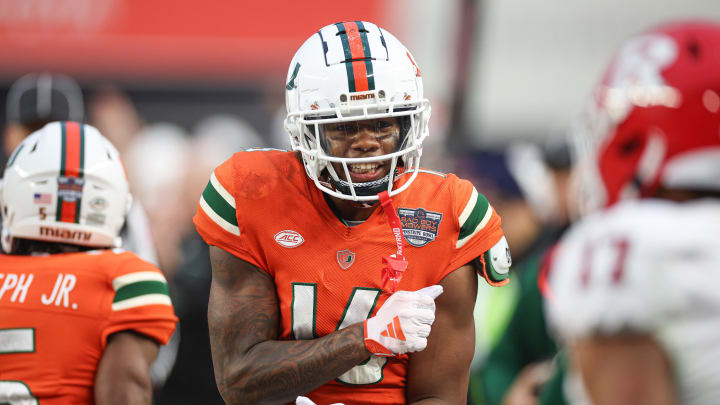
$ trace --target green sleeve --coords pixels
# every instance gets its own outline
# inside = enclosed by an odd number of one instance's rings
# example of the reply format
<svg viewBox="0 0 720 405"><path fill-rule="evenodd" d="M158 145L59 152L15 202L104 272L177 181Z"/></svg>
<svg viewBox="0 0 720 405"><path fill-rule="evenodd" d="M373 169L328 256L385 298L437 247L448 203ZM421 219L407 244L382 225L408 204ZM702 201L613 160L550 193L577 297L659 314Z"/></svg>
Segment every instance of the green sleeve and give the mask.
<svg viewBox="0 0 720 405"><path fill-rule="evenodd" d="M520 283L520 295L510 320L502 336L492 349L483 364L472 374L471 383L471 390L481 398L474 397L475 402L479 404L491 405L500 404L503 397L517 375L527 364L552 357L556 351L556 345L547 332L542 306L542 298L537 285L537 281L542 255L538 254L526 260L524 265L514 270L514 276Z"/></svg>

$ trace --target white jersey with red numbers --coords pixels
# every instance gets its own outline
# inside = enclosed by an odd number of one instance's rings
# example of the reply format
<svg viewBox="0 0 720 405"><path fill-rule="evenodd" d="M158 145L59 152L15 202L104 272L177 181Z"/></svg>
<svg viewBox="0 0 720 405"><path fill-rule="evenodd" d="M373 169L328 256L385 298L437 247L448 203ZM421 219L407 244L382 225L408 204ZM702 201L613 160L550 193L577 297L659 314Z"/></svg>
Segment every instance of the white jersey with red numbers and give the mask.
<svg viewBox="0 0 720 405"><path fill-rule="evenodd" d="M642 200L621 203L608 210L589 217L574 226L563 239L557 249L549 272L546 310L550 324L566 343L592 335L609 335L622 332L649 334L659 342L671 364L680 403L688 405L717 404L720 399L720 203L712 200L678 203L660 200Z"/></svg>

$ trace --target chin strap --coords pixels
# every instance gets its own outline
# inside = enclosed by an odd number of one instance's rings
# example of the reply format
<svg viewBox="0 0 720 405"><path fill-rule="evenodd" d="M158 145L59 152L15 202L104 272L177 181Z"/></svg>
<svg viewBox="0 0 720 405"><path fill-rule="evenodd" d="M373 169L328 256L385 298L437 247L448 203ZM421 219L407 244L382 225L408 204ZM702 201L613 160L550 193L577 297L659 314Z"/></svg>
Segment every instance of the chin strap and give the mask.
<svg viewBox="0 0 720 405"><path fill-rule="evenodd" d="M361 196L368 196L375 195L388 188L388 184L391 177L389 172L388 174L381 178L369 182L357 183L352 183L352 186L355 190L356 195ZM351 188L351 183L340 179L336 179L331 175L329 175L329 182L336 191L346 195L352 195ZM399 172L396 167L392 177L394 179L398 178Z"/></svg>
<svg viewBox="0 0 720 405"><path fill-rule="evenodd" d="M408 263L403 254L403 246L404 242L401 223L392 203L392 201L387 191L382 191L378 196L383 209L386 215L396 243L397 249L396 253L382 257L382 262L384 266L382 272L383 289L387 289L390 293L394 293L397 289L405 271L408 267Z"/></svg>

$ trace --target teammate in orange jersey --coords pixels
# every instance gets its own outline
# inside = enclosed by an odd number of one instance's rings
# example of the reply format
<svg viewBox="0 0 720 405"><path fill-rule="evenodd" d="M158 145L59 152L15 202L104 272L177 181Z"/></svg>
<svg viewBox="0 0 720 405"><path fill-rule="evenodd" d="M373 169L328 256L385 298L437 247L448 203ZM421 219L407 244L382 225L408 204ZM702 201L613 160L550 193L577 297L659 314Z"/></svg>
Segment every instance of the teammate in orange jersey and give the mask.
<svg viewBox="0 0 720 405"><path fill-rule="evenodd" d="M473 317L478 271L492 286L506 284L510 258L497 213L467 180L419 168L422 144L428 133L429 103L423 96L421 73L408 50L393 35L371 23L356 21L326 25L304 43L290 63L286 85L287 125L294 152L262 150L240 152L215 169L203 193L193 222L211 249L213 277L209 307L209 323L216 380L226 403L288 403L303 395L322 405L340 402L347 404L465 403L475 336Z"/></svg>
<svg viewBox="0 0 720 405"><path fill-rule="evenodd" d="M94 127L73 122L53 122L27 137L10 156L0 191L0 210L2 214L2 246L4 253L0 257L0 403L19 404L151 404L150 365L157 355L159 344L165 344L174 330L176 321L164 277L156 267L132 254L114 249L120 242L118 234L131 203L126 176L116 149Z"/></svg>

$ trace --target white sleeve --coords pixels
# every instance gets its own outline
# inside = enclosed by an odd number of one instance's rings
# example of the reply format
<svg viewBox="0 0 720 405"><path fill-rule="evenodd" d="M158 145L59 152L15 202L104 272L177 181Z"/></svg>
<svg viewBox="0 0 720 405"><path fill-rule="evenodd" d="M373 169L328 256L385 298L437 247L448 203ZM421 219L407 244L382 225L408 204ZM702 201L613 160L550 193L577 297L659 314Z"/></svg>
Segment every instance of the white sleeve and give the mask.
<svg viewBox="0 0 720 405"><path fill-rule="evenodd" d="M720 303L710 281L718 278L718 236L707 223L707 215L693 216L670 205L644 203L590 217L571 229L562 240L548 274L549 292L545 307L549 324L562 340L571 340L591 335L613 334L621 332L657 333L667 322L697 311L697 301L701 298Z"/></svg>
<svg viewBox="0 0 720 405"><path fill-rule="evenodd" d="M651 330L659 318L663 303L658 301L658 295L663 293L662 277L648 277L652 275L659 276L660 268L660 254L648 250L649 243L634 229L624 226L617 214L612 212L593 216L572 227L562 239L553 258L548 276L550 291L545 307L551 328L561 340L572 340L594 334L611 334L623 331L641 332Z"/></svg>

